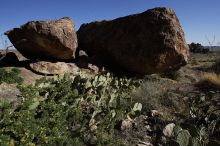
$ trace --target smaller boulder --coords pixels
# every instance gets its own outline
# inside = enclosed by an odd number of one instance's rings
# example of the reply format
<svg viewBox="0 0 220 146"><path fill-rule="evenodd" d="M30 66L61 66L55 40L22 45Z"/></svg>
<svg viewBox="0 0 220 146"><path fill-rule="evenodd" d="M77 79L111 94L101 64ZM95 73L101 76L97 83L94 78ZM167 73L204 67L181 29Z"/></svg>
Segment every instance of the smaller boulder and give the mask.
<svg viewBox="0 0 220 146"><path fill-rule="evenodd" d="M172 137L174 126L175 128L175 124L173 123L169 123L171 124L166 125L164 129L163 128L163 132L164 136L168 137Z"/></svg>
<svg viewBox="0 0 220 146"><path fill-rule="evenodd" d="M40 61L38 62L30 63L29 66L31 69L32 70L36 72L36 73L48 75L60 74L71 73L75 73L79 72L79 68L73 63L57 62L50 62L44 61Z"/></svg>
<svg viewBox="0 0 220 146"><path fill-rule="evenodd" d="M81 68L88 68L89 60L89 58L85 51L81 50L79 50L77 61L76 63L78 67L79 66Z"/></svg>
<svg viewBox="0 0 220 146"><path fill-rule="evenodd" d="M14 65L18 63L19 61L19 60L17 56L14 52L9 52L5 54L4 53L0 53L0 64L9 65Z"/></svg>

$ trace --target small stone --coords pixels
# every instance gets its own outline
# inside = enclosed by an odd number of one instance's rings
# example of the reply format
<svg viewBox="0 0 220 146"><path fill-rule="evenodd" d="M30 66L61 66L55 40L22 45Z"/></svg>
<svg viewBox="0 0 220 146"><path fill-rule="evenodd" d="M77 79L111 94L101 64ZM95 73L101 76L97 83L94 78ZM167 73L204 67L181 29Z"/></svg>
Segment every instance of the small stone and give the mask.
<svg viewBox="0 0 220 146"><path fill-rule="evenodd" d="M151 116L153 117L157 116L161 116L162 114L162 113L156 110L151 110Z"/></svg>
<svg viewBox="0 0 220 146"><path fill-rule="evenodd" d="M132 127L132 120L128 119L124 120L123 120L121 124L121 130L124 131L130 130Z"/></svg>
<svg viewBox="0 0 220 146"><path fill-rule="evenodd" d="M150 126L151 125L147 125L144 127L148 130L147 131L151 132L152 130Z"/></svg>
<svg viewBox="0 0 220 146"><path fill-rule="evenodd" d="M212 94L215 94L217 92L213 91L208 91Z"/></svg>
<svg viewBox="0 0 220 146"><path fill-rule="evenodd" d="M144 141L151 141L152 139L150 136L146 135L144 137Z"/></svg>
<svg viewBox="0 0 220 146"><path fill-rule="evenodd" d="M136 146L154 146L149 142L139 141L139 144Z"/></svg>
<svg viewBox="0 0 220 146"><path fill-rule="evenodd" d="M89 70L95 73L98 73L99 72L99 68L95 65L91 64L88 64L88 66Z"/></svg>
<svg viewBox="0 0 220 146"><path fill-rule="evenodd" d="M91 132L95 132L97 129L98 128L97 125L92 125L90 128L90 129Z"/></svg>
<svg viewBox="0 0 220 146"><path fill-rule="evenodd" d="M167 137L172 137L174 126L175 128L175 124L173 123L169 123L171 124L166 125L164 129L163 130L163 134Z"/></svg>
<svg viewBox="0 0 220 146"><path fill-rule="evenodd" d="M186 101L190 98L186 96L182 99L185 101Z"/></svg>
<svg viewBox="0 0 220 146"><path fill-rule="evenodd" d="M85 51L81 50L79 52L79 56L84 56L88 57L87 53Z"/></svg>
<svg viewBox="0 0 220 146"><path fill-rule="evenodd" d="M200 99L201 101L205 101L206 99L205 95L204 97L203 95Z"/></svg>

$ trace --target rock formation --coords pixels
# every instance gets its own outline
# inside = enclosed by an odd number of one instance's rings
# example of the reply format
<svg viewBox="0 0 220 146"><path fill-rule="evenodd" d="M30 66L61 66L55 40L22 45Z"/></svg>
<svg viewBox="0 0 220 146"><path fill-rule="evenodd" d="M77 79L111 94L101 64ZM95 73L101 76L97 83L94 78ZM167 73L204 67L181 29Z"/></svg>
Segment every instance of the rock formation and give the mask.
<svg viewBox="0 0 220 146"><path fill-rule="evenodd" d="M179 21L173 10L168 8L154 8L142 13L128 16L109 21L94 22L87 24L82 25L77 33L78 40L79 44L79 48L86 51L89 56L96 56L100 63L104 64L108 63L115 67L120 67L132 72L143 74L159 73L177 69L186 64L188 59L189 50L184 37L184 33L181 28Z"/></svg>
<svg viewBox="0 0 220 146"><path fill-rule="evenodd" d="M58 20L46 21L31 21L23 25L19 28L15 28L5 33L8 37L17 50L25 57L29 59L65 59L63 60L69 59L73 59L75 56L75 52L78 45L77 42L77 37L74 29L74 25L72 21L67 17L65 17Z"/></svg>
<svg viewBox="0 0 220 146"><path fill-rule="evenodd" d="M188 60L189 50L184 37L184 33L181 28L179 21L173 10L168 8L154 8L142 13L119 18L114 20L108 21L94 22L82 25L76 35L72 21L67 16L58 20L46 21L31 21L23 25L19 28L15 28L5 33L18 51L25 57L30 60L29 68L41 74L62 74L71 70L74 72L80 68L94 70L95 72L100 69L94 68L93 64L98 64L109 67L114 67L113 70L118 71L125 70L132 73L144 74L163 73L171 70L175 70L186 64ZM69 64L69 61L75 59L75 53L76 55L75 63Z"/></svg>
<svg viewBox="0 0 220 146"><path fill-rule="evenodd" d="M58 74L71 73L75 73L79 72L80 69L73 63L57 62L41 61L37 61L39 62L34 62L29 65L32 70L38 73L47 75Z"/></svg>

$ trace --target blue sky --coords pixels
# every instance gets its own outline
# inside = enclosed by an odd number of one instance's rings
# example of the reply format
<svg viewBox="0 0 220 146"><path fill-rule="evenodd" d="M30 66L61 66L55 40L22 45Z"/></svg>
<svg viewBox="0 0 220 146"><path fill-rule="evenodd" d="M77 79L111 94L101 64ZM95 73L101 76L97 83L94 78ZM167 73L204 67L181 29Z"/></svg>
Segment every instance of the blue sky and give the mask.
<svg viewBox="0 0 220 146"><path fill-rule="evenodd" d="M75 23L77 30L82 23L86 23L97 20L109 19L113 19L119 17L142 12L148 9L155 7L163 6L168 7L174 9L179 19L185 33L187 43L196 42L202 43L204 45L208 45L207 37L211 42L215 35L215 41L212 45L220 45L220 0L1 0L0 7L0 32L1 36L6 31L12 28L17 27L31 20L35 20L56 19L65 16L69 16ZM4 46L1 38L0 43L0 49Z"/></svg>

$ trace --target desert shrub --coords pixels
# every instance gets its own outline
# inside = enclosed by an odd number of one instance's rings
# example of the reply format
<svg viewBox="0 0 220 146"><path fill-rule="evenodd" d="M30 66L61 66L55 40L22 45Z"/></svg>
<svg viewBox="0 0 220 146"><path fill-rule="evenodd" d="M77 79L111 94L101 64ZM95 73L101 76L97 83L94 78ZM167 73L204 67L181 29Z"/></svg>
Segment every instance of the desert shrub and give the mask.
<svg viewBox="0 0 220 146"><path fill-rule="evenodd" d="M200 82L198 82L197 86L199 87L207 90L212 89L220 89L220 77L215 73L205 73L202 78Z"/></svg>
<svg viewBox="0 0 220 146"><path fill-rule="evenodd" d="M189 64L195 65L199 65L198 59L197 61L196 58L193 58L189 60Z"/></svg>
<svg viewBox="0 0 220 146"><path fill-rule="evenodd" d="M219 146L220 144L218 141L214 140L209 140L209 136L208 129L205 127L198 128L194 126L188 127L188 129L184 129L179 126L175 126L173 131L174 139L170 140L168 143L169 146Z"/></svg>
<svg viewBox="0 0 220 146"><path fill-rule="evenodd" d="M115 128L122 120L136 115L141 108L133 108L133 105L138 105L133 103L129 94L134 89L139 85L139 81L125 78L115 78L109 74L97 75L93 78L88 78L81 75L75 76L66 75L62 77L60 75L50 79L43 78L43 79L37 81L35 85L27 86L29 87L20 86L21 93L19 106L13 111L11 109L10 104L4 103L0 103L0 145L74 145L78 146L83 145L124 145L120 142L120 138L115 137L114 135L116 128Z"/></svg>
<svg viewBox="0 0 220 146"><path fill-rule="evenodd" d="M213 97L206 97L204 93L195 93L191 92L193 93L188 93L188 104L190 111L190 118L185 119L182 123L176 122L178 123L174 129L173 134L172 140L169 141L169 145L192 146L194 145L199 146L215 146L213 145L219 146L220 144L219 138L220 134L220 109L218 105L220 99L219 95L214 95L216 94L210 95Z"/></svg>
<svg viewBox="0 0 220 146"><path fill-rule="evenodd" d="M139 89L135 92L133 96L134 96L134 100L135 100L143 104L146 109L144 110L156 109L154 108L159 108L160 100L161 100L161 96L163 96L166 91L167 90L163 88L164 83L163 85L162 81L156 78L150 77L146 77L143 82L143 83ZM161 90L158 90L159 89Z"/></svg>
<svg viewBox="0 0 220 146"><path fill-rule="evenodd" d="M209 53L210 49L209 51L209 48L207 48L198 43L193 43L189 44L189 46L190 52L197 53L203 53L206 54L204 53Z"/></svg>
<svg viewBox="0 0 220 146"><path fill-rule="evenodd" d="M151 113L151 110L156 110L159 112L163 113L162 117L160 117L164 119L162 120L168 120L175 119L178 117L173 113L187 114L189 113L185 113L187 110L186 104L184 102L181 94L175 92L176 88L176 82L172 80L164 78L156 77L146 77L140 87L133 94L133 100L136 102L142 103L143 107L143 111L148 112L146 113Z"/></svg>
<svg viewBox="0 0 220 146"><path fill-rule="evenodd" d="M8 70L8 71L2 68L0 68L0 84L3 82L5 82L10 84L15 83L22 84L23 80L20 76L20 70L15 68L13 68L10 70Z"/></svg>

